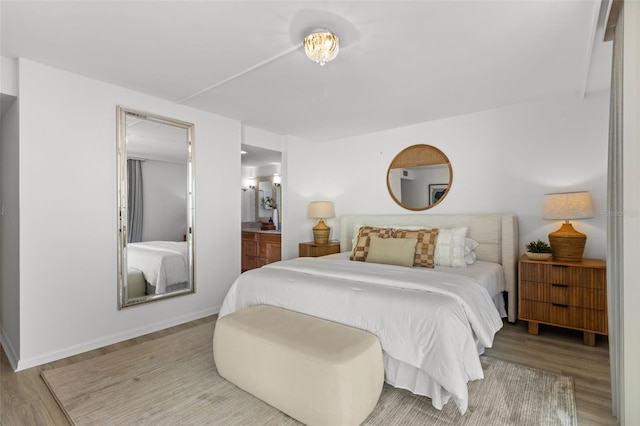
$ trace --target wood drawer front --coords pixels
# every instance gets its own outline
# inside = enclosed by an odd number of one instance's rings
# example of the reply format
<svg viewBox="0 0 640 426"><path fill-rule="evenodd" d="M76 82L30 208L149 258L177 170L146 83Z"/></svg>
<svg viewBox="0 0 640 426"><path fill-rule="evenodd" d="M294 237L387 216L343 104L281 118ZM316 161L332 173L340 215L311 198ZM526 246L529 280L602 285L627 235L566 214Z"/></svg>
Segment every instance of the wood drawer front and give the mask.
<svg viewBox="0 0 640 426"><path fill-rule="evenodd" d="M564 284L556 284L525 281L521 281L520 292L522 300L535 301L565 305L605 311L607 306L606 291L595 288L586 288Z"/></svg>
<svg viewBox="0 0 640 426"><path fill-rule="evenodd" d="M279 234L273 234L262 233L259 237L260 242L268 242L280 244L281 242L281 235Z"/></svg>
<svg viewBox="0 0 640 426"><path fill-rule="evenodd" d="M281 245L267 242L260 242L259 247L259 257L264 258L271 262L277 261L281 259Z"/></svg>
<svg viewBox="0 0 640 426"><path fill-rule="evenodd" d="M279 245L273 245L269 248L271 248L268 253L268 257L271 262L280 261L281 259L281 246Z"/></svg>
<svg viewBox="0 0 640 426"><path fill-rule="evenodd" d="M316 245L312 243L299 243L299 257L316 257L339 253L340 251L340 244L338 243L332 242L326 245Z"/></svg>
<svg viewBox="0 0 640 426"><path fill-rule="evenodd" d="M268 244L261 242L259 245L259 257L264 258L268 257Z"/></svg>
<svg viewBox="0 0 640 426"><path fill-rule="evenodd" d="M242 241L252 241L257 242L259 237L258 233L254 232L242 232L241 237Z"/></svg>
<svg viewBox="0 0 640 426"><path fill-rule="evenodd" d="M257 243L253 242L242 241L242 255L245 256L256 257L258 252Z"/></svg>
<svg viewBox="0 0 640 426"><path fill-rule="evenodd" d="M266 258L257 258L256 267L261 267L266 265L270 263L268 259Z"/></svg>
<svg viewBox="0 0 640 426"><path fill-rule="evenodd" d="M602 268L576 267L564 265L559 265L540 263L523 263L520 272L522 281L535 281L553 284L562 284L570 286L574 286L599 289L606 291L606 270Z"/></svg>
<svg viewBox="0 0 640 426"><path fill-rule="evenodd" d="M588 309L572 306L532 301L530 300L522 300L520 306L520 311L521 319L537 321L562 326L595 332L603 334L607 334L607 318L606 311Z"/></svg>
<svg viewBox="0 0 640 426"><path fill-rule="evenodd" d="M243 271L253 269L257 267L257 258L255 257L248 257L244 256L243 255L241 264L242 263L241 267Z"/></svg>

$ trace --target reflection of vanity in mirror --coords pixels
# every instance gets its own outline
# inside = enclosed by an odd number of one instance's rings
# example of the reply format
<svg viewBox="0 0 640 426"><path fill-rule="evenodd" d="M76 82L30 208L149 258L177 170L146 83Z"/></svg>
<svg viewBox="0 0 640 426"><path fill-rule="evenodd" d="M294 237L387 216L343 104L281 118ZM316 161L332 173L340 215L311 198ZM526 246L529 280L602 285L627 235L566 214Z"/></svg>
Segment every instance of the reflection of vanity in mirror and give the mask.
<svg viewBox="0 0 640 426"><path fill-rule="evenodd" d="M255 187L253 191L255 218L254 222L243 222L241 242L242 247L241 272L263 266L267 264L281 260L281 211L282 202L279 176L262 176L255 179Z"/></svg>
<svg viewBox="0 0 640 426"><path fill-rule="evenodd" d="M452 169L449 160L443 152L435 147L423 144L410 146L399 153L390 164L387 175L387 184L389 192L396 203L409 210L425 210L433 207L442 201L448 194L452 179Z"/></svg>
<svg viewBox="0 0 640 426"><path fill-rule="evenodd" d="M118 223L118 308L194 292L193 245L194 238L192 138L193 124L155 115L118 107L117 111Z"/></svg>

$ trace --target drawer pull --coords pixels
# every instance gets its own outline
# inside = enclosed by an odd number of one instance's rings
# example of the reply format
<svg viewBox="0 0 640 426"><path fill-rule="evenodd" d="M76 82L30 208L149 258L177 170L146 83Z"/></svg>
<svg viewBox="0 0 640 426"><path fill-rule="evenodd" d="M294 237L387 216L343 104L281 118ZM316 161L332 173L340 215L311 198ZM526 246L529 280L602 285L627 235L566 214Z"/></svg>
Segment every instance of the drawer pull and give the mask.
<svg viewBox="0 0 640 426"><path fill-rule="evenodd" d="M565 288L569 286L566 284L561 284L553 283L550 285L557 287L563 287Z"/></svg>
<svg viewBox="0 0 640 426"><path fill-rule="evenodd" d="M567 268L570 266L568 265L556 264L558 265L552 265L553 268Z"/></svg>
<svg viewBox="0 0 640 426"><path fill-rule="evenodd" d="M570 305L563 304L552 303L552 306L566 308L570 307L568 306Z"/></svg>

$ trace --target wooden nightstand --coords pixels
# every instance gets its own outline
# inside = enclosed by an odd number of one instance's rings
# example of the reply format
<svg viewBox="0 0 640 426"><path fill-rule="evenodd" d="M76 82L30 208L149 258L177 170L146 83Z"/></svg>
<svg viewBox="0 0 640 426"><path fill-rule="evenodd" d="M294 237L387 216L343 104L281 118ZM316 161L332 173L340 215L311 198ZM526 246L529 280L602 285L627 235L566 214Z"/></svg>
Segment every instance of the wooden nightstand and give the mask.
<svg viewBox="0 0 640 426"><path fill-rule="evenodd" d="M333 254L340 253L340 243L336 241L330 241L328 244L318 245L312 242L299 243L299 257L316 257Z"/></svg>
<svg viewBox="0 0 640 426"><path fill-rule="evenodd" d="M519 261L518 310L518 319L528 321L528 332L537 336L539 323L580 330L584 332L584 343L595 347L595 334L608 335L607 314L606 266L604 261L595 259L583 259L579 262L552 261L536 261L523 256Z"/></svg>

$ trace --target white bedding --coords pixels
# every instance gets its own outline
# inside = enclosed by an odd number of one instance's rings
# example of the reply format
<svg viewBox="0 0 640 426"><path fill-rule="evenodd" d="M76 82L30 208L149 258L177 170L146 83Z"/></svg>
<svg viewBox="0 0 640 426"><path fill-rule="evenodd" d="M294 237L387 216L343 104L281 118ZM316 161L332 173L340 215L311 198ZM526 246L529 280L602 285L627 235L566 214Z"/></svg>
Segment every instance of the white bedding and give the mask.
<svg viewBox="0 0 640 426"><path fill-rule="evenodd" d="M502 265L492 262L476 260L472 265L469 265L465 268L455 268L439 266L435 266L434 270L439 272L463 275L473 278L474 280L488 291L501 317L506 317L507 313L505 307L504 293L506 290L506 285ZM348 260L353 252L349 251L326 256L323 259L339 259ZM415 270L427 273L431 270L424 268Z"/></svg>
<svg viewBox="0 0 640 426"><path fill-rule="evenodd" d="M385 380L394 386L408 389L415 393L431 397L434 407L441 409L451 398L462 414L468 406L467 381L484 378L477 347L491 347L495 333L502 327L502 321L489 292L475 280L465 274L457 274L448 267L446 271L423 268L410 268L345 260L344 256L337 255L318 258L299 258L275 263L243 273L231 287L219 312L220 317L248 306L259 304L272 305L327 319L369 331L379 337L382 346L385 364Z"/></svg>
<svg viewBox="0 0 640 426"><path fill-rule="evenodd" d="M168 286L188 281L187 270L187 242L161 241L148 241L150 242L129 243L127 246L127 257L128 267L142 271L146 281L154 287L157 295L165 292Z"/></svg>

